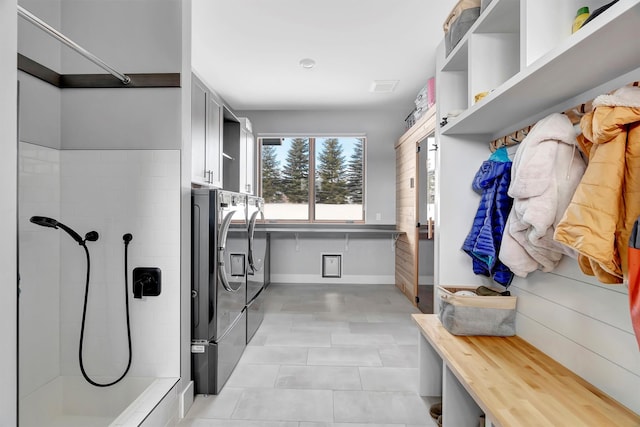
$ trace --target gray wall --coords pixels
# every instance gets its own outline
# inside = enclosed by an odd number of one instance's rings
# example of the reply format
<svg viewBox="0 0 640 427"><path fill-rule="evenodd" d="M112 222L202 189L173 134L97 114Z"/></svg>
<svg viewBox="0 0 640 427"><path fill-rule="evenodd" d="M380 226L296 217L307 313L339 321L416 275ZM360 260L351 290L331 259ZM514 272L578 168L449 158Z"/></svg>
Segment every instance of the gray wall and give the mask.
<svg viewBox="0 0 640 427"><path fill-rule="evenodd" d="M17 82L16 62L17 38L16 0L5 0L0 3L0 34L2 38L0 46L0 94L0 138L2 149L0 156L0 233L3 237L0 241L0 325L0 340L3 344L0 357L0 426L16 426L17 419L17 270L17 136L16 80Z"/></svg>
<svg viewBox="0 0 640 427"><path fill-rule="evenodd" d="M181 71L182 27L181 2L173 0L144 0L140 1L122 0L102 1L62 0L62 23L65 34L118 70L124 73L176 73ZM157 89L145 88L141 89L109 89L105 90L87 89L64 90L62 94L62 149L114 148L119 149L149 148L158 149L180 149L182 137L181 104L181 92L179 88L165 88ZM63 73L104 73L101 69L68 48L62 51Z"/></svg>
<svg viewBox="0 0 640 427"><path fill-rule="evenodd" d="M52 148L61 148L61 91L57 88L25 73L18 71L18 77L21 83L20 96L20 137L22 141ZM61 71L61 56L62 44L46 34L41 30L23 19L18 19L18 52L57 72ZM60 0L45 1L41 0L21 0L20 5L55 28L61 28L61 5Z"/></svg>
<svg viewBox="0 0 640 427"><path fill-rule="evenodd" d="M61 149L180 149L182 139L181 88L109 89L73 89L61 90L21 72L23 107L21 113L21 140L28 142ZM142 1L120 0L107 1L57 0L52 1L24 0L20 4L122 73L178 73L182 71L182 3L174 0L146 0ZM92 73L106 73L101 68L23 20L19 20L19 52L61 74Z"/></svg>
<svg viewBox="0 0 640 427"><path fill-rule="evenodd" d="M359 111L345 110L341 111L241 111L236 114L251 119L255 136L263 134L332 134L336 135L359 133L367 136L366 156L365 205L366 224L395 224L395 157L394 144L405 130L399 112L381 110ZM395 256L391 235L364 236L353 234L298 234L279 232L271 237L271 273L273 282L290 283L394 283ZM342 254L343 266L342 279L321 278L321 261L323 253ZM381 220L375 220L378 213Z"/></svg>
<svg viewBox="0 0 640 427"><path fill-rule="evenodd" d="M334 110L330 111L239 111L237 115L250 118L254 134L258 137L261 133L306 134L344 134L363 133L367 136L365 198L366 224L395 224L395 157L394 144L404 131L404 124L397 111L379 110L363 110L359 111L349 110ZM376 220L376 214L380 214L380 220Z"/></svg>

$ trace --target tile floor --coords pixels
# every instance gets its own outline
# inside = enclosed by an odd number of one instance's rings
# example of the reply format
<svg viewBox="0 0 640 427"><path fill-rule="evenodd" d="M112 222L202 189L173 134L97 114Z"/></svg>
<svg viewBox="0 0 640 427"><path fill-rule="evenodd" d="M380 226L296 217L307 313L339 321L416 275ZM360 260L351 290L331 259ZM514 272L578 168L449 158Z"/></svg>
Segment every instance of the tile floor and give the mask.
<svg viewBox="0 0 640 427"><path fill-rule="evenodd" d="M428 408L436 400L417 396L418 332L409 315L418 311L394 285L284 285L272 284L267 290L264 321L249 345L231 377L218 396L198 396L180 427L434 427Z"/></svg>

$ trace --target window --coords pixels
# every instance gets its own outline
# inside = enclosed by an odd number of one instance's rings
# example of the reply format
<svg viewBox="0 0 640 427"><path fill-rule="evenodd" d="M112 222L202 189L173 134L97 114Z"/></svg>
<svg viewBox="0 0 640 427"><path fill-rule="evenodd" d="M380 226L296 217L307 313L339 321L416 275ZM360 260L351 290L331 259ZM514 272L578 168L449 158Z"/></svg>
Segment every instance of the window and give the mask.
<svg viewBox="0 0 640 427"><path fill-rule="evenodd" d="M320 222L324 221L341 222L356 222L364 220L363 196L364 192L364 159L365 137L286 137L284 138L259 138L261 159L260 166L261 195L265 200L265 216L266 220Z"/></svg>

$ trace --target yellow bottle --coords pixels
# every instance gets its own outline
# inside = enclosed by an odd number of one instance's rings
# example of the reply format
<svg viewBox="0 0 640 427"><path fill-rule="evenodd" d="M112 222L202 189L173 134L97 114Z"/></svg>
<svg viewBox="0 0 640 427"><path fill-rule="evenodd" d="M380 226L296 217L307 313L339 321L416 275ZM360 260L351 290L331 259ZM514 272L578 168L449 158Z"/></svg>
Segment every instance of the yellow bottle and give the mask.
<svg viewBox="0 0 640 427"><path fill-rule="evenodd" d="M589 16L590 15L588 7L581 7L577 12L576 16L573 23L572 29L572 33L574 33L579 29L580 29L584 22Z"/></svg>

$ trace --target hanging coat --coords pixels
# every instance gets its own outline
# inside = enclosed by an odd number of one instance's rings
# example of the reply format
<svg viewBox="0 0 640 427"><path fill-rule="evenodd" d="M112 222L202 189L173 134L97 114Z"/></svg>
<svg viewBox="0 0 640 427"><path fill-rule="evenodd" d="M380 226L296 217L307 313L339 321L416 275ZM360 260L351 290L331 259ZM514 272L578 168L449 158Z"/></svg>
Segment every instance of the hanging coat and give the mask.
<svg viewBox="0 0 640 427"><path fill-rule="evenodd" d="M585 115L581 121L585 150L589 157L589 163L583 178L555 233L555 239L579 252L579 266L585 274L594 275L603 283L612 284L621 283L628 270L627 256L629 237L636 219L640 214L640 87L623 87L612 94L599 96L593 101L593 111Z"/></svg>
<svg viewBox="0 0 640 427"><path fill-rule="evenodd" d="M636 219L630 237L628 252L628 296L631 321L639 348L640 348L640 232L638 223L640 219Z"/></svg>
<svg viewBox="0 0 640 427"><path fill-rule="evenodd" d="M500 262L498 258L502 236L507 216L512 202L507 194L510 178L511 162L508 157L505 148L500 148L488 160L483 163L474 178L472 188L482 196L473 223L472 228L466 238L462 248L472 259L474 273L490 277L503 286L508 287L513 277L512 272Z"/></svg>
<svg viewBox="0 0 640 427"><path fill-rule="evenodd" d="M499 257L501 261L513 271L516 276L525 277L534 270L551 271L556 267L564 255L576 257L575 251L553 240L555 229L569 203L586 167L577 147L575 132L571 122L564 114L551 114L541 120L534 126L518 148L513 162L509 194L514 200L512 209L509 215Z"/></svg>

